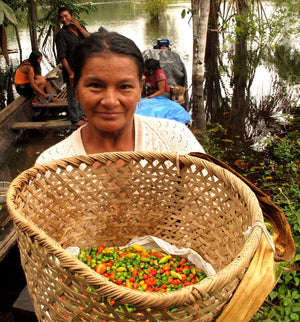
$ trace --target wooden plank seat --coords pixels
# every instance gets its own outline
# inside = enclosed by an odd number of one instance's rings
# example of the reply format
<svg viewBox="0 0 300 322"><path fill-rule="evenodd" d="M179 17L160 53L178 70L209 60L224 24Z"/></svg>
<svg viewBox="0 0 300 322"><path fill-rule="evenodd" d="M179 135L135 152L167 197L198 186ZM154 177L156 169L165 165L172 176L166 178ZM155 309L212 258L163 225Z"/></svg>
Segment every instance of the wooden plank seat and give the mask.
<svg viewBox="0 0 300 322"><path fill-rule="evenodd" d="M60 129L72 127L72 125L71 121L67 120L68 121L64 120L63 121L59 121L39 122L18 122L14 123L11 127L12 130L21 130L34 129L38 130L49 129Z"/></svg>
<svg viewBox="0 0 300 322"><path fill-rule="evenodd" d="M66 108L67 106L67 88L65 87L57 94L56 98L60 101L58 102L51 102L47 103L47 108Z"/></svg>

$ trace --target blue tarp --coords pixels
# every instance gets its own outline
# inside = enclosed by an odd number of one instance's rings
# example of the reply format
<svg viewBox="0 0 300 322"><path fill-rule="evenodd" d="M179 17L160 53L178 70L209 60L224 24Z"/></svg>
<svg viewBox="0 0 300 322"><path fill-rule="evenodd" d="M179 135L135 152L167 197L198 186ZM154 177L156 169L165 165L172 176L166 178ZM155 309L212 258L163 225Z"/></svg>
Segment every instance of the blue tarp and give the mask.
<svg viewBox="0 0 300 322"><path fill-rule="evenodd" d="M156 97L148 99L142 98L137 105L135 113L140 115L156 117L169 119L178 121L185 124L191 120L191 116L181 105L176 102L171 100L164 97Z"/></svg>

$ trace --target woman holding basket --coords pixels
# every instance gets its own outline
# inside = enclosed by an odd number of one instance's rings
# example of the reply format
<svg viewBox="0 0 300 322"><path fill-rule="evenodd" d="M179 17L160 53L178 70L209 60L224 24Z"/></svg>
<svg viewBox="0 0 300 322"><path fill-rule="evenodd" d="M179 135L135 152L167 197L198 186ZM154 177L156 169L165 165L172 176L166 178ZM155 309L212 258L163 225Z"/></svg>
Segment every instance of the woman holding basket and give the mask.
<svg viewBox="0 0 300 322"><path fill-rule="evenodd" d="M36 164L73 156L105 152L128 151L141 151L174 152L181 154L192 152L204 152L202 147L192 133L185 125L171 120L135 115L136 106L140 99L144 82L144 61L140 51L133 41L117 33L104 30L82 40L76 47L70 62L74 75L71 80L75 93L76 98L80 101L84 112L89 122L82 126L65 139L42 153L37 160Z"/></svg>

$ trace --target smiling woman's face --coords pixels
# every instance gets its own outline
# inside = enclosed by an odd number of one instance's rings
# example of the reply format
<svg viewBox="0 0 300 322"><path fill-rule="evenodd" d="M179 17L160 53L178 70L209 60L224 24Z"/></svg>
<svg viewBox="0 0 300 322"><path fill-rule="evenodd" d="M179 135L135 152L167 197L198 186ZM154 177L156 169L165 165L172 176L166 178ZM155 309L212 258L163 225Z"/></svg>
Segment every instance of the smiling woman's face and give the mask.
<svg viewBox="0 0 300 322"><path fill-rule="evenodd" d="M88 120L88 125L101 132L108 132L112 133L124 130L128 127L132 126L133 118L137 104L140 99L143 85L138 76L138 68L134 59L125 55L110 53L104 54L94 54L87 60L82 70L81 76L75 90L76 97L81 103L84 112Z"/></svg>

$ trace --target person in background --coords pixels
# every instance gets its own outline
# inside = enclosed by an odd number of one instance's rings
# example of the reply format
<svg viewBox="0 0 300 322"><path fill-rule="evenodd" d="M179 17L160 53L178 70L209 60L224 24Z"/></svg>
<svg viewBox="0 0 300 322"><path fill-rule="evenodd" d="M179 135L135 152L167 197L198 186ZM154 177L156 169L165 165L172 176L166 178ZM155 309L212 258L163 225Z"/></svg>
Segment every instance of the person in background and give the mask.
<svg viewBox="0 0 300 322"><path fill-rule="evenodd" d="M63 66L63 79L66 84L67 88L68 112L72 123L79 127L79 126L83 125L86 121L80 102L76 101L73 92L70 82L70 78L72 78L74 74L72 68L70 67L69 60L73 49L78 43L82 39L90 36L90 34L83 25L80 24L74 17L72 10L67 7L61 7L58 11L59 20L64 25L57 34L55 42L56 40L57 55L59 60Z"/></svg>
<svg viewBox="0 0 300 322"><path fill-rule="evenodd" d="M166 75L162 69L160 68L160 64L158 60L151 58L150 58L145 61L145 78L146 76L144 88L145 98L151 98L159 96L163 96L167 98L170 98L170 90L167 79Z"/></svg>
<svg viewBox="0 0 300 322"><path fill-rule="evenodd" d="M157 43L153 48L154 49L161 49L170 50L170 43L169 39L159 39L158 38Z"/></svg>
<svg viewBox="0 0 300 322"><path fill-rule="evenodd" d="M70 136L43 152L36 161L36 165L63 158L94 153L124 151L144 151L171 152L185 154L193 151L205 153L203 148L189 129L183 124L173 120L143 116L135 114L135 109L141 97L145 78L143 74L144 70L144 63L142 54L134 42L128 38L115 32L105 32L94 34L82 40L76 47L70 60L70 64L74 74L72 81L76 97L81 103L88 120L88 122L73 132Z"/></svg>
<svg viewBox="0 0 300 322"><path fill-rule="evenodd" d="M29 97L33 97L32 104L33 107L43 107L47 105L40 102L40 95L46 100L55 102L58 100L53 97L51 90L46 77L41 76L41 69L40 65L43 57L42 53L34 49L31 53L28 59L23 61L18 67L15 74L14 82L16 89L17 93L23 96Z"/></svg>

